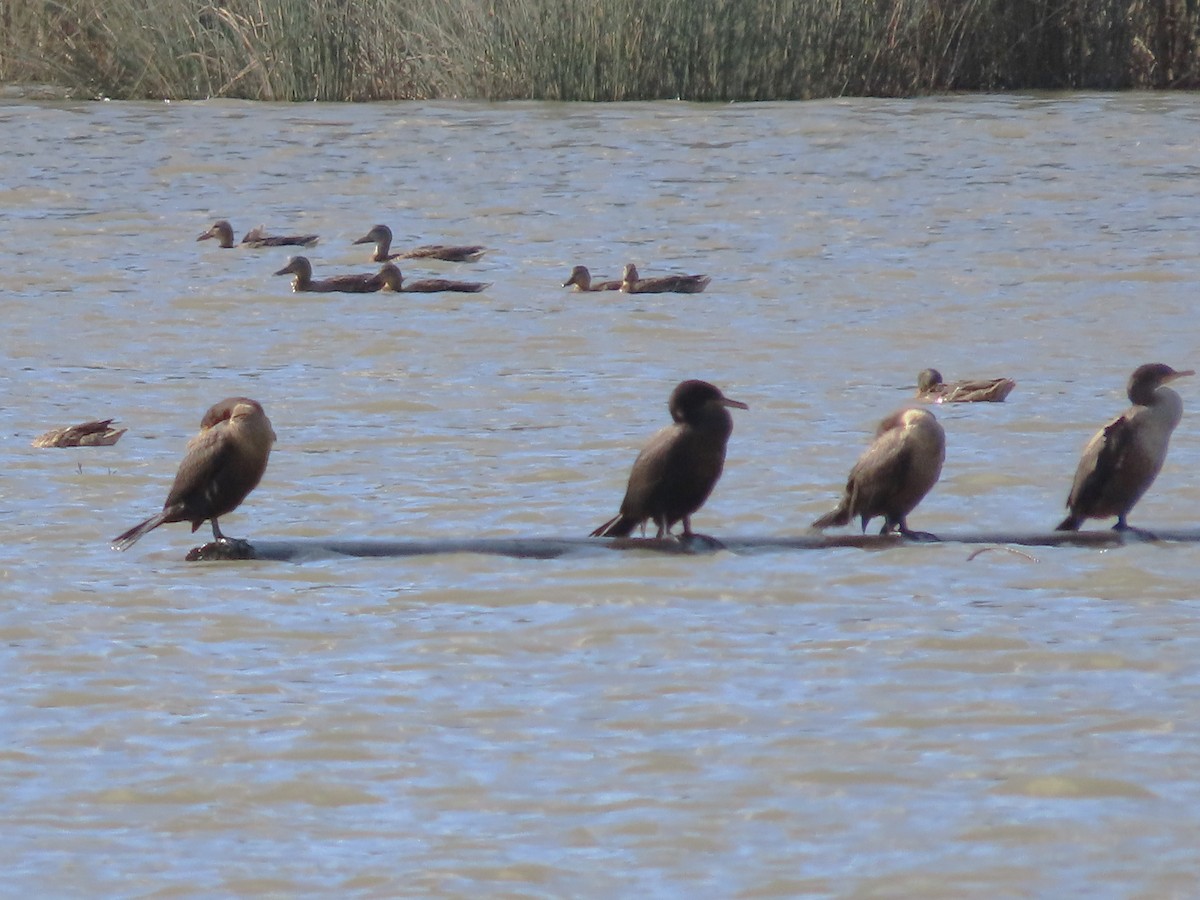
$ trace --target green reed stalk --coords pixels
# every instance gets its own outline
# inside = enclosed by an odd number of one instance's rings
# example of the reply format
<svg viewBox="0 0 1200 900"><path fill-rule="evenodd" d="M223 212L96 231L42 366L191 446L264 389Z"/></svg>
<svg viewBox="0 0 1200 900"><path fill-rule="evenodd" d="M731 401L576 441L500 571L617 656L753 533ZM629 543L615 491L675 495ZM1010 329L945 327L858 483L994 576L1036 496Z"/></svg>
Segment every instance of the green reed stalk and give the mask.
<svg viewBox="0 0 1200 900"><path fill-rule="evenodd" d="M1058 88L1196 87L1199 83L1200 2L1194 0L470 0L0 0L0 81L57 83L80 95L126 98L195 98L221 96L273 100L364 100L447 97L607 100L678 98L694 100L764 100L864 94L893 96L935 91Z"/></svg>

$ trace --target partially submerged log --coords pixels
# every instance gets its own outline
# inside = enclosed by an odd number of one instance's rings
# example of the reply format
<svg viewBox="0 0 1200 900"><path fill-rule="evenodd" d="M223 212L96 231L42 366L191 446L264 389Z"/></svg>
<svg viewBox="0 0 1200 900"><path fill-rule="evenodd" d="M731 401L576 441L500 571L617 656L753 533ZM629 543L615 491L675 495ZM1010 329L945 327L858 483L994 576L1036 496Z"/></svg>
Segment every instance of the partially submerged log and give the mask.
<svg viewBox="0 0 1200 900"><path fill-rule="evenodd" d="M1001 546L1111 548L1145 541L1200 543L1200 531L1159 530L1155 532L1098 530L1094 531L1034 533L993 533L925 535L918 541L897 536L815 533L788 537L713 537L697 534L686 540L674 538L496 538L397 540L367 539L362 540L312 539L214 542L192 549L187 556L188 561L239 560L251 559L296 562L337 557L364 558L423 556L465 553L528 559L553 559L565 556L620 551L637 551L676 555L706 554L724 550L737 554L846 548L877 550L932 544L997 545Z"/></svg>

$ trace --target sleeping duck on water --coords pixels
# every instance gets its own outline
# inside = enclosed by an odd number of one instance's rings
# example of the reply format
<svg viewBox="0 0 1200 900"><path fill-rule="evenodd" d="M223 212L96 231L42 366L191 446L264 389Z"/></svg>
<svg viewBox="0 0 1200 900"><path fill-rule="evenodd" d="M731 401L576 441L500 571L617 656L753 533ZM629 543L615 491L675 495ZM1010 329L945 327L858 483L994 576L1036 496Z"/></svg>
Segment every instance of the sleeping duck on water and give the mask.
<svg viewBox="0 0 1200 900"><path fill-rule="evenodd" d="M128 429L112 427L113 418L102 420L95 420L76 425L54 428L41 435L32 442L32 447L43 448L54 448L114 445Z"/></svg>
<svg viewBox="0 0 1200 900"><path fill-rule="evenodd" d="M917 398L922 401L936 403L959 402L1003 402L1017 383L1013 379L1002 378L945 382L938 370L930 368L919 373L917 383Z"/></svg>

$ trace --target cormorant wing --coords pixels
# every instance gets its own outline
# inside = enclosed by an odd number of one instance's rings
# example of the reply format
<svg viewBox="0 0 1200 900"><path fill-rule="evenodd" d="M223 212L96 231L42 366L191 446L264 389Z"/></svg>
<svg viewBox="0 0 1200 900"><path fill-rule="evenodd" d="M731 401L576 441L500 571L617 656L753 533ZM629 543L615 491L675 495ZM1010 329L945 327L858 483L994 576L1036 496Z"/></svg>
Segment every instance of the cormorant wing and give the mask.
<svg viewBox="0 0 1200 900"><path fill-rule="evenodd" d="M893 497L906 485L913 465L913 450L903 439L904 435L902 429L894 429L877 440L854 465L848 479L848 489L851 499L851 510L853 515L866 516L864 523L871 517L884 514Z"/></svg>
<svg viewBox="0 0 1200 900"><path fill-rule="evenodd" d="M1105 490L1113 483L1114 475L1121 470L1134 437L1134 432L1128 416L1123 414L1112 421L1093 437L1084 451L1067 503L1068 508L1087 510L1096 508Z"/></svg>
<svg viewBox="0 0 1200 900"><path fill-rule="evenodd" d="M236 473L231 461L236 451L227 434L228 427L225 420L200 432L189 441L184 458L179 467L170 492L164 504L165 509L179 504L189 509L210 506L214 497L218 496L225 490L225 482Z"/></svg>

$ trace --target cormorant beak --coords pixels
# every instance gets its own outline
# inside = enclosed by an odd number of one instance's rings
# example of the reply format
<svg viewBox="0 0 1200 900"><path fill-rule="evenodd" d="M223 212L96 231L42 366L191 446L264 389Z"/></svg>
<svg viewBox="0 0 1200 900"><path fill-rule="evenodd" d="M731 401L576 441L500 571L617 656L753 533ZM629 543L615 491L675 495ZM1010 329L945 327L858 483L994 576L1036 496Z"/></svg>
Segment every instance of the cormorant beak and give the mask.
<svg viewBox="0 0 1200 900"><path fill-rule="evenodd" d="M725 397L722 397L720 402L723 406L746 410L750 409L746 403Z"/></svg>
<svg viewBox="0 0 1200 900"><path fill-rule="evenodd" d="M1181 371L1176 371L1162 380L1162 384L1168 383L1182 377L1195 375L1195 370L1185 370Z"/></svg>

